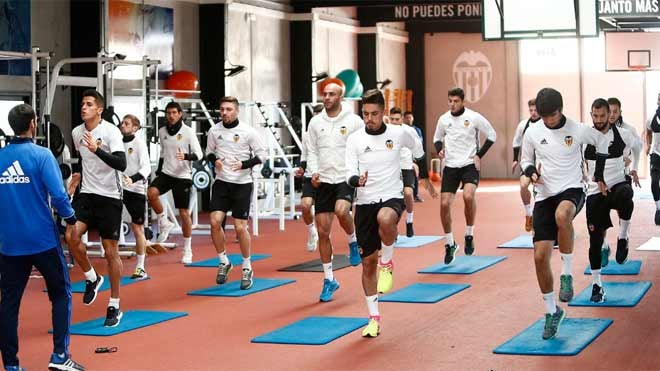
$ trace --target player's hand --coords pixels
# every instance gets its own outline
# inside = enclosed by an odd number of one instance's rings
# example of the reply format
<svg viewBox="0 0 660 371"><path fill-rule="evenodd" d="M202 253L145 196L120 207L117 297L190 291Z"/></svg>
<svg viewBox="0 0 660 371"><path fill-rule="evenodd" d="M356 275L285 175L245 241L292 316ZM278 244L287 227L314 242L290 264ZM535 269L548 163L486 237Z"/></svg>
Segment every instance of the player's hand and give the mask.
<svg viewBox="0 0 660 371"><path fill-rule="evenodd" d="M79 173L73 173L70 181L67 187L67 192L70 196L73 195L81 180L81 174Z"/></svg>
<svg viewBox="0 0 660 371"><path fill-rule="evenodd" d="M93 137L91 133L92 132L86 132L83 134L83 138L84 142L83 145L88 148L89 152L95 153L98 148L96 141Z"/></svg>
<svg viewBox="0 0 660 371"><path fill-rule="evenodd" d="M238 158L234 158L230 165L231 170L236 171L238 171L242 169L242 163Z"/></svg>
<svg viewBox="0 0 660 371"><path fill-rule="evenodd" d="M516 170L519 166L519 162L517 161L513 161L512 166L512 174L515 174Z"/></svg>
<svg viewBox="0 0 660 371"><path fill-rule="evenodd" d="M437 199L439 196L437 191L433 185L428 178L426 178L420 180L422 184L433 199Z"/></svg>
<svg viewBox="0 0 660 371"><path fill-rule="evenodd" d="M183 161L185 158L185 154L181 148L177 148L176 157L178 160Z"/></svg>
<svg viewBox="0 0 660 371"><path fill-rule="evenodd" d="M474 159L474 164L477 171L480 171L480 162L481 158L477 155L475 155L473 159Z"/></svg>
<svg viewBox="0 0 660 371"><path fill-rule="evenodd" d="M415 173L415 175L418 179L419 175L419 168L417 164L413 163L413 169Z"/></svg>
<svg viewBox="0 0 660 371"><path fill-rule="evenodd" d="M603 196L607 196L608 192L608 188L605 182L603 181L597 181L599 190Z"/></svg>
<svg viewBox="0 0 660 371"><path fill-rule="evenodd" d="M625 157L624 160L624 166L627 167L632 163L632 161L629 157Z"/></svg>
<svg viewBox="0 0 660 371"><path fill-rule="evenodd" d="M319 187L321 183L320 178L320 174L318 173L313 173L311 179L311 183L314 188L318 188Z"/></svg>
<svg viewBox="0 0 660 371"><path fill-rule="evenodd" d="M533 184L544 184L543 179L541 179L541 164L539 163L537 167L537 172L530 177L531 180Z"/></svg>
<svg viewBox="0 0 660 371"><path fill-rule="evenodd" d="M125 175L123 177L123 181L125 186L131 186L133 183L132 179L129 177Z"/></svg>
<svg viewBox="0 0 660 371"><path fill-rule="evenodd" d="M641 188L641 184L639 180L638 174L636 170L631 170L630 173L630 175L633 181L633 184L639 188Z"/></svg>
<svg viewBox="0 0 660 371"><path fill-rule="evenodd" d="M438 152L438 157L441 161L442 160L445 158L445 150L443 149Z"/></svg>
<svg viewBox="0 0 660 371"><path fill-rule="evenodd" d="M222 171L223 167L223 159L218 158L218 159L215 160L214 165L216 172L216 173L220 173Z"/></svg>
<svg viewBox="0 0 660 371"><path fill-rule="evenodd" d="M358 183L358 187L364 187L366 184L368 177L368 171L364 171L366 172L362 175L360 175Z"/></svg>

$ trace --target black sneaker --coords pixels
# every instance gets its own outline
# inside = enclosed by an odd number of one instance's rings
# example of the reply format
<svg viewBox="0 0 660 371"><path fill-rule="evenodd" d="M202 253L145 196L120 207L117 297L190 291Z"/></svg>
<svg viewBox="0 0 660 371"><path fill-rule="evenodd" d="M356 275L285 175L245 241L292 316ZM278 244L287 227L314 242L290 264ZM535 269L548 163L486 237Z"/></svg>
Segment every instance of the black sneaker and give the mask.
<svg viewBox="0 0 660 371"><path fill-rule="evenodd" d="M98 292L100 288L104 281L103 275L97 275L97 280L94 282L87 280L86 281L85 291L83 297L83 303L86 305L91 305L95 300Z"/></svg>
<svg viewBox="0 0 660 371"><path fill-rule="evenodd" d="M446 251L444 259L444 263L448 265L452 263L453 262L455 258L455 254L458 249L458 247L455 242L451 245L447 244L445 246L445 251Z"/></svg>
<svg viewBox="0 0 660 371"><path fill-rule="evenodd" d="M423 200L421 197L417 196L414 197L414 202L420 203L424 201Z"/></svg>
<svg viewBox="0 0 660 371"><path fill-rule="evenodd" d="M600 286L598 284L594 283L592 289L591 302L597 303L601 303L605 301L605 294L604 289Z"/></svg>
<svg viewBox="0 0 660 371"><path fill-rule="evenodd" d="M616 260L618 264L625 264L628 260L628 251L629 253L628 244L628 239L618 239L617 242Z"/></svg>
<svg viewBox="0 0 660 371"><path fill-rule="evenodd" d="M108 306L107 311L106 318L104 324L105 327L113 327L117 326L120 322L122 317L123 317L123 312L118 308L113 307L115 306Z"/></svg>
<svg viewBox="0 0 660 371"><path fill-rule="evenodd" d="M656 210L655 215L655 223L656 225L660 225L660 210Z"/></svg>
<svg viewBox="0 0 660 371"><path fill-rule="evenodd" d="M406 223L406 236L409 237L413 237L414 235L413 224L411 221L410 223Z"/></svg>
<svg viewBox="0 0 660 371"><path fill-rule="evenodd" d="M464 251L467 256L471 256L474 252L475 248L474 247L474 243L473 241L474 237L470 235L466 235L465 238L465 242Z"/></svg>

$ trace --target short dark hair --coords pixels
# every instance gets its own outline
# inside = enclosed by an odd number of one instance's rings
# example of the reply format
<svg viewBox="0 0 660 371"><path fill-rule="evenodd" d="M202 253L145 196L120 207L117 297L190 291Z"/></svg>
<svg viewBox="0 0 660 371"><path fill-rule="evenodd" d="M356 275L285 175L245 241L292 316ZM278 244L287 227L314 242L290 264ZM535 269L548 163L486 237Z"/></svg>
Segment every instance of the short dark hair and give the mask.
<svg viewBox="0 0 660 371"><path fill-rule="evenodd" d="M611 97L607 99L608 106L609 105L614 105L618 106L619 110L621 107L621 103L619 99L615 97Z"/></svg>
<svg viewBox="0 0 660 371"><path fill-rule="evenodd" d="M220 99L220 104L225 103L231 103L235 105L237 107L239 106L239 102L237 98L233 96L225 96Z"/></svg>
<svg viewBox="0 0 660 371"><path fill-rule="evenodd" d="M557 111L562 111L563 107L563 100L560 92L554 89L550 88L542 88L538 93L536 97L536 103L537 111L540 116L547 116Z"/></svg>
<svg viewBox="0 0 660 371"><path fill-rule="evenodd" d="M316 104L318 105L314 105L312 109L315 114L322 112L324 108L323 104Z"/></svg>
<svg viewBox="0 0 660 371"><path fill-rule="evenodd" d="M370 89L365 92L362 97L362 104L376 104L380 106L380 107L384 109L385 103L384 97L381 91L377 89Z"/></svg>
<svg viewBox="0 0 660 371"><path fill-rule="evenodd" d="M465 94L463 89L459 87L452 87L448 92L448 96L451 97L453 96L461 98L461 100L464 100Z"/></svg>
<svg viewBox="0 0 660 371"><path fill-rule="evenodd" d="M182 112L183 111L181 106L178 102L172 101L166 105L165 110L166 111L173 108L176 109L177 109L178 112Z"/></svg>
<svg viewBox="0 0 660 371"><path fill-rule="evenodd" d="M130 114L126 114L123 119L122 121L128 119L132 124L137 126L140 127L141 125L140 120L134 115Z"/></svg>
<svg viewBox="0 0 660 371"><path fill-rule="evenodd" d="M595 109L605 108L606 111L609 112L609 106L608 101L602 98L596 98L592 104L591 108L592 110Z"/></svg>
<svg viewBox="0 0 660 371"><path fill-rule="evenodd" d="M30 126L30 122L36 118L36 114L34 110L30 105L26 104L19 104L11 109L8 115L8 119L10 126L14 132L15 135L19 135L24 133L28 131Z"/></svg>
<svg viewBox="0 0 660 371"><path fill-rule="evenodd" d="M404 116L409 115L413 115L413 112L411 111L405 111L403 114Z"/></svg>
<svg viewBox="0 0 660 371"><path fill-rule="evenodd" d="M89 97L93 97L95 100L97 105L103 108L105 107L105 100L102 94L97 91L93 89L88 89L83 92L82 97L82 98Z"/></svg>
<svg viewBox="0 0 660 371"><path fill-rule="evenodd" d="M528 101L528 107L535 106L536 106L536 98L533 98Z"/></svg>
<svg viewBox="0 0 660 371"><path fill-rule="evenodd" d="M390 115L398 114L402 114L402 109L396 106L394 107L392 107L389 112Z"/></svg>

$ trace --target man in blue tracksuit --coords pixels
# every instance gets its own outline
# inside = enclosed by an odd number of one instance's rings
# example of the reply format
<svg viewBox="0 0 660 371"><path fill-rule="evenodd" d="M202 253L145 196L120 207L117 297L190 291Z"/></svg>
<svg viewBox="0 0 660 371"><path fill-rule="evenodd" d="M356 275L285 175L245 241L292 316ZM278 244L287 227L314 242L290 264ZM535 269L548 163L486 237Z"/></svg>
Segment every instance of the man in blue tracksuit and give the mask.
<svg viewBox="0 0 660 371"><path fill-rule="evenodd" d="M22 104L13 108L8 115L10 125L16 135L9 145L0 151L0 236L0 347L5 370L22 370L17 357L18 347L18 318L20 302L33 266L39 270L46 282L49 299L52 303L52 316L54 349L48 366L49 370L84 370L84 367L71 360L68 350L70 335L71 301L70 281L57 227L52 217L49 200L57 212L67 223L67 229L75 228L76 218L63 184L60 169L49 149L33 144L33 138L36 132L36 118L34 110L28 105Z"/></svg>

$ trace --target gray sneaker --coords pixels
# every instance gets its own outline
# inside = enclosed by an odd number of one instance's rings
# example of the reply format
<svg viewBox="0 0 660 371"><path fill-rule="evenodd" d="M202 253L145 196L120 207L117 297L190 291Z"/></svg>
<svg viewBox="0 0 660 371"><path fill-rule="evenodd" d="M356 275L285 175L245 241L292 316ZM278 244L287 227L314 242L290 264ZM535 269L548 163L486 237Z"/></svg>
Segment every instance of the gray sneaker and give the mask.
<svg viewBox="0 0 660 371"><path fill-rule="evenodd" d="M572 299L574 294L573 285L573 279L571 275L560 275L560 286L559 297L560 301L564 302L568 302Z"/></svg>
<svg viewBox="0 0 660 371"><path fill-rule="evenodd" d="M251 269L244 268L242 271L242 275L241 279L240 288L241 290L245 290L250 289L253 285L253 270Z"/></svg>
<svg viewBox="0 0 660 371"><path fill-rule="evenodd" d="M545 318L545 324L543 333L542 337L545 341L553 338L558 334L558 330L560 325L562 321L565 317L566 313L560 306L556 306L556 312L553 314L546 313Z"/></svg>
<svg viewBox="0 0 660 371"><path fill-rule="evenodd" d="M607 267L609 263L609 259L611 252L610 248L608 244L605 244L601 249L601 268L603 268Z"/></svg>
<svg viewBox="0 0 660 371"><path fill-rule="evenodd" d="M225 283L233 267L233 266L230 261L228 264L220 264L218 268L218 272L216 278L216 283L220 285Z"/></svg>

